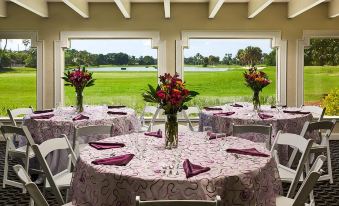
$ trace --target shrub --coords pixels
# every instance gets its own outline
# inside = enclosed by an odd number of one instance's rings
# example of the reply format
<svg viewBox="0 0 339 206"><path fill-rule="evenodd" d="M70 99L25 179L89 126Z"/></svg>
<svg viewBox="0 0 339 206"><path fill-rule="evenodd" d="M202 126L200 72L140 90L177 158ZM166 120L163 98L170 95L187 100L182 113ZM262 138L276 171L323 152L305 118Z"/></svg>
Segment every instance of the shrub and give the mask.
<svg viewBox="0 0 339 206"><path fill-rule="evenodd" d="M336 89L331 90L329 94L322 100L322 107L326 107L326 115L339 115L339 88L334 88Z"/></svg>

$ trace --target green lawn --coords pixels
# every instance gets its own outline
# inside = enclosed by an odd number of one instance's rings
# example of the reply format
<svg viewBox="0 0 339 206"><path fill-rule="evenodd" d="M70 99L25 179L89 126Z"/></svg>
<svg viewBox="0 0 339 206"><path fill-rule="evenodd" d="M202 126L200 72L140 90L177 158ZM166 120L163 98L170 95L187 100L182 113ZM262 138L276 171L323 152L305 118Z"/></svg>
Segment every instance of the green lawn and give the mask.
<svg viewBox="0 0 339 206"><path fill-rule="evenodd" d="M155 85L157 81L157 72L95 72L94 76L97 80L95 86L85 89L84 96L85 104L124 104L136 108L139 112L144 104L141 97L141 93L146 89L148 83ZM243 69L233 69L235 70L223 72L185 72L185 79L188 88L199 92L201 94L190 104L205 105L210 105L228 102L235 100L249 100L251 95L251 90L245 86L242 75ZM0 70L0 115L5 115L8 108L26 107L30 105L35 107L36 91L36 77L35 69L27 68L16 68L14 69ZM328 67L305 67L305 97L306 101L318 102L322 96L333 88L339 87L339 67ZM275 67L270 67L263 70L268 74L273 83L264 89L262 96L266 97L265 102L272 103L273 98L267 99L267 97L275 95ZM75 95L74 88L66 87L65 90L66 95L65 102L68 106L74 104L75 100Z"/></svg>

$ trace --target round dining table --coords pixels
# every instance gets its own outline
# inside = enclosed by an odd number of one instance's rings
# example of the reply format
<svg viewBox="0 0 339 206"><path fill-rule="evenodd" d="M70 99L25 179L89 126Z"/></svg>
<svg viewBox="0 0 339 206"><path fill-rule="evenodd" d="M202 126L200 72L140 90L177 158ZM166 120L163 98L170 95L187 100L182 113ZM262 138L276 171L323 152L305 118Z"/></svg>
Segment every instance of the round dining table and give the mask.
<svg viewBox="0 0 339 206"><path fill-rule="evenodd" d="M84 110L81 114L77 114L74 107L62 107L55 109L42 111L35 114L27 115L24 119L23 125L27 127L29 130L35 143L39 144L49 139L56 138L63 134L67 136L71 143L73 142L74 129L78 127L100 125L112 125L112 133L114 136L124 134L131 133L139 130L140 126L136 113L133 109L126 107L118 107L110 109L106 106L85 106ZM65 151L56 151L47 158L52 172L56 172L61 171L66 168L67 159L67 155ZM79 143L86 143L90 141L95 141L110 136L98 135L99 136L84 137L78 138ZM25 141L21 140L19 144L25 144ZM113 112L113 115L108 113Z"/></svg>
<svg viewBox="0 0 339 206"><path fill-rule="evenodd" d="M114 143L123 143L125 147L110 149L103 149L99 150L91 146L86 146L80 154L74 173L69 196L75 205L88 205L135 206L135 196L140 196L142 200L178 199L183 200L213 200L217 194L221 196L223 205L275 205L275 197L282 192L282 188L276 163L265 147L255 142L231 136L209 140L206 134L201 132L179 132L179 145L177 149L168 150L164 148L165 139L151 136L147 136L143 133L136 133L107 138L99 142ZM117 157L134 154L134 156L125 166L105 165L95 164L99 159ZM183 162L188 160L195 165L211 168L209 170L188 178L184 170ZM237 149L254 149L268 156L262 157L232 153L225 150L230 148Z"/></svg>
<svg viewBox="0 0 339 206"><path fill-rule="evenodd" d="M279 130L289 133L300 134L304 125L305 121L312 121L313 117L310 112L304 112L299 108L271 108L271 106L265 105L261 107L261 111L257 112L253 111L253 105L248 103L242 103L240 104L236 104L219 106L207 108L202 110L200 114L199 126L199 130L202 132L205 126L210 126L214 132L222 133L226 133L226 135L232 135L233 128L232 125L249 125L253 124L264 125L272 125L272 140L267 140L272 143L275 137ZM255 138L261 136L249 135L244 137L252 141L261 141ZM312 139L317 139L320 137L312 134Z"/></svg>

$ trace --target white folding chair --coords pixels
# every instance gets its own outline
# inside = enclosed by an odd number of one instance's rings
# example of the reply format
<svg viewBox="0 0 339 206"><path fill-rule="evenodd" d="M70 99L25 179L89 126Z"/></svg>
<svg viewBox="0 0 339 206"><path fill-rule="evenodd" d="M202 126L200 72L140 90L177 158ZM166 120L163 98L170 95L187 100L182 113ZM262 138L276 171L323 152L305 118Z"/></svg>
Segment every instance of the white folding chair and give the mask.
<svg viewBox="0 0 339 206"><path fill-rule="evenodd" d="M47 140L39 145L35 144L31 146L34 152L47 179L45 182L44 188L51 189L60 205L65 204L65 201L61 194L60 189L69 189L72 177L71 167L75 165L77 160L76 156L68 139L66 135L61 135L61 137ZM58 173L53 175L50 169L46 160L47 155L56 150L67 150L69 159L67 169Z"/></svg>
<svg viewBox="0 0 339 206"><path fill-rule="evenodd" d="M182 111L182 113L184 117L187 122L187 125L191 131L197 131L195 132L199 131L199 126L194 127L192 123L192 118L190 117L192 114L196 114L199 115L201 111L200 111L199 107L188 107L188 109Z"/></svg>
<svg viewBox="0 0 339 206"><path fill-rule="evenodd" d="M88 136L88 137L98 135L106 135L113 136L113 125L96 125L92 126L74 127L73 145L73 149L78 157L80 153L80 151L88 144L86 143L79 143L79 138L83 137Z"/></svg>
<svg viewBox="0 0 339 206"><path fill-rule="evenodd" d="M31 114L33 113L33 111L32 107L28 107L30 108L19 108L11 110L9 108L7 111L9 117L13 126L17 126L17 123L15 119L16 118L19 116Z"/></svg>
<svg viewBox="0 0 339 206"><path fill-rule="evenodd" d="M247 134L252 133L265 135L265 141L264 139L262 143L265 143L266 148L270 150L271 148L271 143L272 129L272 125L235 125L233 122L232 126L233 126L232 132L232 136L237 136L237 137L242 134Z"/></svg>
<svg viewBox="0 0 339 206"><path fill-rule="evenodd" d="M28 173L29 167L29 160L33 158L35 156L30 146L30 139L32 139L31 135L29 131L25 126L21 127L11 126L6 126L2 125L0 128L2 134L6 141L5 161L4 166L3 184L3 188L5 188L7 184L16 187L22 188L25 193L25 190L22 184L12 180L8 180L9 157L13 157L20 158L24 163L25 169ZM13 142L13 137L17 135L19 135L27 140L28 143L26 145L16 148L16 147Z"/></svg>
<svg viewBox="0 0 339 206"><path fill-rule="evenodd" d="M313 142L314 141L310 139L308 140L303 137L299 135L288 133L283 133L279 131L274 142L272 146L271 153L274 157L278 165L278 169L281 181L291 183L290 187L288 191L287 197L292 197L295 192L297 186L300 181L303 181L303 169L307 160ZM279 158L277 155L277 146L285 146L285 147L289 146L297 149L301 153L301 157L297 166L296 170L286 166L280 164Z"/></svg>
<svg viewBox="0 0 339 206"><path fill-rule="evenodd" d="M312 191L322 172L321 168L326 158L327 157L320 155L317 159L312 167L312 168L303 182L300 188L297 193L293 199L288 197L280 196L279 195L276 199L276 205L279 206L297 206L312 205L314 202L311 197L311 201L310 204L306 204L309 194L313 194Z"/></svg>
<svg viewBox="0 0 339 206"><path fill-rule="evenodd" d="M158 200L146 201L142 201L140 200L140 196L136 196L136 206L221 206L221 200L220 196L216 196L216 197L215 201L199 200Z"/></svg>
<svg viewBox="0 0 339 206"><path fill-rule="evenodd" d="M326 180L330 180L331 185L333 182L332 168L331 159L330 149L329 142L330 136L335 126L336 122L336 120L331 120L333 121L323 121L315 122L309 123L311 122L305 122L304 126L300 135L305 137L306 134L310 132L316 132L320 131L319 134L321 135L321 139L320 143L316 143L314 142L311 148L310 154L310 160L312 160L315 151L316 152L326 153L327 157L327 162L328 174L324 175L323 175L318 179L321 181ZM321 131L325 131L324 135L321 134ZM306 169L308 169L308 164L306 164Z"/></svg>
<svg viewBox="0 0 339 206"><path fill-rule="evenodd" d="M326 106L325 108L322 108L318 106L302 106L302 110L305 111L311 112L314 119L317 119L317 121L322 121L326 110Z"/></svg>
<svg viewBox="0 0 339 206"><path fill-rule="evenodd" d="M27 190L30 195L30 206L34 206L34 202L37 206L49 206L48 202L47 201L35 183L31 181L30 177L29 176L21 165L14 165L13 168L15 172ZM71 206L72 204L73 203L69 203L65 205L63 206Z"/></svg>
<svg viewBox="0 0 339 206"><path fill-rule="evenodd" d="M148 132L152 130L154 124L156 119L157 119L159 115L163 113L163 110L155 106L152 106L146 105L144 108L142 113L140 117L141 127L141 132L145 132L146 131ZM148 114L152 114L152 118L149 124L147 125L145 122L145 116Z"/></svg>

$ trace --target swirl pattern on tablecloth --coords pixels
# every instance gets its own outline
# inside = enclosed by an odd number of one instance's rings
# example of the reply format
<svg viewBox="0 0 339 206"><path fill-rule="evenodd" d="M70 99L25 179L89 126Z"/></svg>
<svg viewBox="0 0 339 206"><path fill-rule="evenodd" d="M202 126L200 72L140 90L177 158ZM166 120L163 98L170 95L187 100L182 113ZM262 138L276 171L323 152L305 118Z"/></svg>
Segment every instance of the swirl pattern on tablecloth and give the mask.
<svg viewBox="0 0 339 206"><path fill-rule="evenodd" d="M282 190L276 163L272 157L257 157L227 153L225 149L229 147L242 148L256 147L261 152L270 153L263 146L247 140L230 136L223 139L207 140L203 133L186 132L179 135L179 147L175 150L164 150L164 138L148 137L141 133L137 133L108 138L102 141L110 141L126 143L126 147L117 149L101 150L100 151L88 146L83 150L77 164L70 192L73 204L98 206L109 205L116 206L120 205L131 206L135 204L135 196L140 196L144 200L175 199L186 199L209 200L214 199L218 194L222 197L223 205L275 205L275 198ZM92 165L92 161L99 158L109 157L113 154L118 155L132 153L136 155L127 166ZM210 167L209 171L187 179L182 166L183 159L189 159L192 163ZM172 164L174 168L172 174L164 173L164 168ZM146 145L145 148L139 145Z"/></svg>

